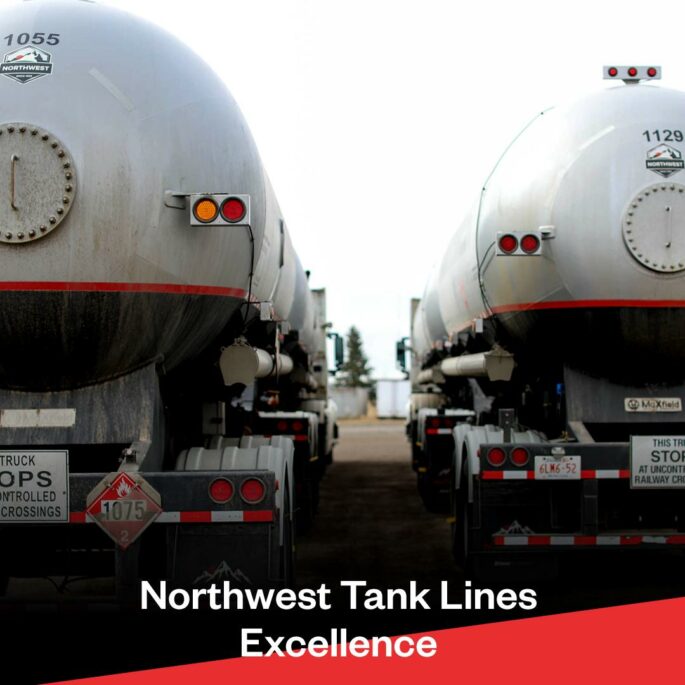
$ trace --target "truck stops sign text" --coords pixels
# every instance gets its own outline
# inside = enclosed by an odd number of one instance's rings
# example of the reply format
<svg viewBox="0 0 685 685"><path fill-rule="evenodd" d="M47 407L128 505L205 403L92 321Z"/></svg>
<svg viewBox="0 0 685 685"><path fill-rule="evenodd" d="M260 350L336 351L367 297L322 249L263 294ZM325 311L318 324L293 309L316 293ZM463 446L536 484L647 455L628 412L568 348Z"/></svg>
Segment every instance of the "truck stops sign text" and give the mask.
<svg viewBox="0 0 685 685"><path fill-rule="evenodd" d="M685 436L632 436L631 441L631 488L685 488Z"/></svg>

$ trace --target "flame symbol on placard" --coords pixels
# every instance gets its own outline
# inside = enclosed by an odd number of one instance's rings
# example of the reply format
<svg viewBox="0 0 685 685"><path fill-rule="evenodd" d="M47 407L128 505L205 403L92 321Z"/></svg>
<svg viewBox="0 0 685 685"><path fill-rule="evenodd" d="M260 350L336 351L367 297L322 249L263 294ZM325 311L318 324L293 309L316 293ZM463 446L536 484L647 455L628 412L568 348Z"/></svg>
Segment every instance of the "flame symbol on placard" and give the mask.
<svg viewBox="0 0 685 685"><path fill-rule="evenodd" d="M131 493L132 489L130 485L126 482L122 480L122 482L118 485L117 490L117 497L121 498L125 497Z"/></svg>

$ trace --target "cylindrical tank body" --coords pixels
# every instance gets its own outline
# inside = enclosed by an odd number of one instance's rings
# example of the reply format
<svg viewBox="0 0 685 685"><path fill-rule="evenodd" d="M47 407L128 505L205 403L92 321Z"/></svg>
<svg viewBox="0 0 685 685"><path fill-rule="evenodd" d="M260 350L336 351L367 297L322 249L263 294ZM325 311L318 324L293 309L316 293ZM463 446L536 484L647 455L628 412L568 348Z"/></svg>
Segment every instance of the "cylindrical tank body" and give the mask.
<svg viewBox="0 0 685 685"><path fill-rule="evenodd" d="M685 379L685 172L683 168L685 93L647 85L629 85L604 90L566 106L539 115L508 149L485 184L480 200L458 229L428 287L414 320L413 347L420 360L425 358L432 347L473 328L476 319L494 319L498 340L508 349L545 363L562 361L594 374L623 377L627 374L646 380ZM498 233L539 231L544 226L541 256L512 256L495 254Z"/></svg>
<svg viewBox="0 0 685 685"><path fill-rule="evenodd" d="M223 330L246 298L273 301L278 317L289 320L305 342L314 317L306 277L296 256L251 135L236 104L210 66L169 34L146 22L111 8L76 1L26 2L0 10L6 52L0 72L0 385L35 389L73 387L119 375L157 358L169 369L201 352ZM250 195L253 242L244 226L190 227L189 210L178 209L169 193L233 193Z"/></svg>

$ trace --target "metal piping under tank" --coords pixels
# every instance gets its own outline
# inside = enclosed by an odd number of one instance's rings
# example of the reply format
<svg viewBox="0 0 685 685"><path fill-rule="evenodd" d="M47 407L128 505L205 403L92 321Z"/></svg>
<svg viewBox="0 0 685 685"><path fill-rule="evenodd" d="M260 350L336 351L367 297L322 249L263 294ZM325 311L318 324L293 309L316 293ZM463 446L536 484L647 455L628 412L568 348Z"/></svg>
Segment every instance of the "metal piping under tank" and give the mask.
<svg viewBox="0 0 685 685"><path fill-rule="evenodd" d="M494 349L488 352L462 355L448 358L436 365L419 373L418 378L419 384L436 383L444 382L444 377L486 377L492 381L506 381L510 380L515 364L513 355L496 346Z"/></svg>
<svg viewBox="0 0 685 685"><path fill-rule="evenodd" d="M253 347L244 340L240 340L223 350L219 362L220 367L224 382L227 386L239 383L246 385L252 383L255 379L279 375L289 375L295 366L291 357L281 353L273 355L265 350Z"/></svg>

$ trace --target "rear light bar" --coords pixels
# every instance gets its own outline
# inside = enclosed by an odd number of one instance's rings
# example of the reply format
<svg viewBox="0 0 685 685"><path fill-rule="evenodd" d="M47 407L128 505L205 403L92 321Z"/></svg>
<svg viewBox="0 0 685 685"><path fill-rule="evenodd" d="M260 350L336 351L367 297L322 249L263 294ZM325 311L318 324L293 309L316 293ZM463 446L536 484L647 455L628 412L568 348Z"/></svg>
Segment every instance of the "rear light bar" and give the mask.
<svg viewBox="0 0 685 685"><path fill-rule="evenodd" d="M496 254L499 256L537 256L541 254L542 250L542 233L539 231L512 231L508 232L498 232L496 239Z"/></svg>
<svg viewBox="0 0 685 685"><path fill-rule="evenodd" d="M267 487L265 483L261 478L251 476L244 479L240 484L238 489L241 499L246 503L251 505L260 503L264 500L267 494ZM235 492L235 488L232 481L222 476L215 479L210 483L208 491L209 496L212 501L217 504L226 504L233 499ZM276 490L278 490L278 482L276 482Z"/></svg>
<svg viewBox="0 0 685 685"><path fill-rule="evenodd" d="M190 225L195 226L222 225L247 226L251 225L250 202L250 196L242 194L193 194L189 195L190 203Z"/></svg>
<svg viewBox="0 0 685 685"><path fill-rule="evenodd" d="M267 422L265 430L273 430L275 434L307 433L308 431L309 424L307 420L299 419L266 419Z"/></svg>
<svg viewBox="0 0 685 685"><path fill-rule="evenodd" d="M431 417L428 421L429 427L438 428L452 428L456 423L456 417L439 416L435 417Z"/></svg>
<svg viewBox="0 0 685 685"><path fill-rule="evenodd" d="M530 454L527 448L520 446L515 446L510 449L500 446L494 446L486 448L485 459L490 466L497 468L504 466L507 461L515 467L522 468L528 465L530 461Z"/></svg>
<svg viewBox="0 0 685 685"><path fill-rule="evenodd" d="M653 80L661 78L661 67L655 66L605 66L603 69L603 78L609 80L622 80L630 83L634 83L643 80Z"/></svg>
<svg viewBox="0 0 685 685"><path fill-rule="evenodd" d="M432 416L427 419L425 430L426 435L440 435L451 434L457 422L457 418L450 416Z"/></svg>

